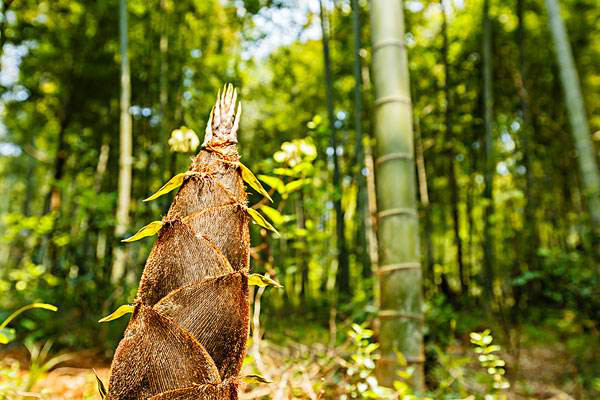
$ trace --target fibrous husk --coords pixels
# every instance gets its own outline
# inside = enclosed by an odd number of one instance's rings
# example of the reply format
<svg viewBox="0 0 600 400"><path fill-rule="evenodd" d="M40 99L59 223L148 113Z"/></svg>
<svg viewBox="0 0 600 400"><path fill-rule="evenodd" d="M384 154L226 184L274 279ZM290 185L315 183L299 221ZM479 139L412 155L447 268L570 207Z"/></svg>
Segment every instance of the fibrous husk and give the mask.
<svg viewBox="0 0 600 400"><path fill-rule="evenodd" d="M114 356L107 398L114 400L161 399L168 400L198 399L221 400L237 399L237 387L248 334L248 320L249 218L246 211L247 198L239 167L239 157L236 147L240 108L236 109L236 93L229 85L218 98L209 120L203 148L193 161L176 197L162 223L158 238L146 262L135 302L135 308L128 326Z"/></svg>

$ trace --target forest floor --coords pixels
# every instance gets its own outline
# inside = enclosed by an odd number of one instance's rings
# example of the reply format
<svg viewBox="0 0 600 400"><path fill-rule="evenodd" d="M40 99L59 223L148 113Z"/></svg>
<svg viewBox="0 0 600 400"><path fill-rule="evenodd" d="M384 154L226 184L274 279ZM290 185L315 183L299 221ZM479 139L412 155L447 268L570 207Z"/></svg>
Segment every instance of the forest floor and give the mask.
<svg viewBox="0 0 600 400"><path fill-rule="evenodd" d="M324 393L331 393L335 380L333 376L340 365L340 359L335 350L321 344L305 345L296 343L291 345L279 346L262 341L259 354L252 347L249 352L249 359L243 374L254 374L259 373L274 383L257 385L251 384L242 384L241 399L322 399L339 397ZM585 398L572 379L565 379L576 375L575 367L560 346L521 349L517 384L513 386L509 394L509 399L541 399L564 400ZM42 376L28 393L21 392L17 399L43 399L47 400L70 399L98 399L97 386L92 367L107 385L109 376L109 363L98 361L92 352L81 352L73 355L71 360ZM464 348L455 345L451 350L453 354L464 353ZM509 364L515 361L506 353L505 358ZM8 362L8 356L0 364Z"/></svg>

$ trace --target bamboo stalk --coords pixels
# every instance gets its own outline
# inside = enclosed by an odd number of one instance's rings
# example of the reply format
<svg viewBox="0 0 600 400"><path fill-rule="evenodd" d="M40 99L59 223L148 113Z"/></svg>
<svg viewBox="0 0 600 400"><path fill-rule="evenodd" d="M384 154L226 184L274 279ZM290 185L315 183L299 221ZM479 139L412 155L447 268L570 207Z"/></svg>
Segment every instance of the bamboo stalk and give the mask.
<svg viewBox="0 0 600 400"><path fill-rule="evenodd" d="M404 18L401 0L371 0L371 17L375 98L375 128L377 157L376 162L379 247L379 282L380 286L379 335L381 356L377 364L377 376L380 383L390 387L397 378L396 373L400 367L396 352L400 351L414 368L412 384L417 391L423 388L423 322L421 289L422 281L419 246L411 107L407 53L404 44Z"/></svg>

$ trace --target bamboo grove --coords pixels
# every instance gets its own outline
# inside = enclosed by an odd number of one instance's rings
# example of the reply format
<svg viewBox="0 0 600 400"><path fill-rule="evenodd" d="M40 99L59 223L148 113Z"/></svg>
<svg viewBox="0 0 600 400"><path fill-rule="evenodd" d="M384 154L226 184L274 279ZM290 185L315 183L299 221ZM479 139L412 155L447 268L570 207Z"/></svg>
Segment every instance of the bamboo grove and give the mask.
<svg viewBox="0 0 600 400"><path fill-rule="evenodd" d="M57 338L57 346L102 349L109 359L126 329L125 318L99 325L98 318L134 301L152 241L144 240L124 246L119 241L135 234L141 221L154 221L168 214L172 195L142 202L154 189L186 169L197 149L214 95L224 82L233 82L245 100L239 142L240 156L252 169L274 202L256 192L248 193L248 203L280 231L280 237L254 223L249 230L250 260L255 272L275 278L286 290L265 292L263 310L266 338L301 337L307 320L326 331L337 321L377 321L378 310L389 312L373 326L384 336L385 329L410 331L403 351L413 365L424 365L423 381L432 379L427 364L455 338L492 325L510 347L517 348L527 335L550 337L563 345L584 376L599 376L592 350L599 327L598 188L597 142L600 138L599 6L592 0L557 0L395 1L394 15L381 10L382 1L347 0L304 2L292 0L23 1L0 2L3 67L0 103L0 306L3 311L50 298L62 311L17 326L23 334ZM412 309L394 303L397 292L407 293ZM377 270L392 265L408 267L399 272ZM278 22L282 15L292 15L284 28ZM63 327L77 324L78 332L65 332ZM404 116L396 125L387 114ZM414 291L398 288L408 281Z"/></svg>

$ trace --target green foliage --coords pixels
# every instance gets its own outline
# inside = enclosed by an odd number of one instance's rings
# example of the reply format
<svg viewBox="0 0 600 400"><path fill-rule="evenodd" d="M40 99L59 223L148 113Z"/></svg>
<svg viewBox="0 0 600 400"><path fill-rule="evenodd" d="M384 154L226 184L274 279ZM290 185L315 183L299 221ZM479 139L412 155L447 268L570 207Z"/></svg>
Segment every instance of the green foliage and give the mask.
<svg viewBox="0 0 600 400"><path fill-rule="evenodd" d="M260 213L260 212L252 208L246 208L247 213L248 213L254 222L261 227L273 232L277 237L280 236L279 233L276 228L265 219Z"/></svg>
<svg viewBox="0 0 600 400"><path fill-rule="evenodd" d="M415 125L419 129L429 205L421 198L420 218L426 321L427 361L437 360L426 378L447 397L467 396L478 378L494 380L485 367L480 377L451 350L468 342L468 333L502 320L494 340L510 344L509 351L562 346L573 366L557 384L581 389L573 397L598 398L599 366L593 356L598 352L599 310L597 260L591 259L594 244L580 175L542 1L524 1L523 51L524 76L520 76L520 49L515 2L492 2L495 178L492 224L496 272L492 305L483 298L483 210L488 204L483 195L484 151L481 100L481 0L447 3L451 135L444 134L445 106L440 2L404 1L411 95ZM321 40L312 33L318 21L316 10L298 11L303 4L286 0L267 1L169 0L162 2L128 1L134 149L131 221L150 221L165 211L166 195L144 207L141 201L187 166L193 146L199 142L214 94L225 81L241 86L245 111L240 128L241 147L274 204L253 191L249 200L266 221L281 231L280 239L252 228L253 268L286 286L286 291L265 291L264 316L287 328L264 335L282 343L287 337L325 341L331 310L361 322L374 317L375 303L368 247L359 237L365 225L367 197L358 184L361 172L372 174L357 162L356 152L351 4L346 0L333 2L329 15L335 113L340 141L338 149L329 148ZM114 349L126 319L98 325L98 317L134 300L136 278L153 240L140 241L129 247L128 277L116 287L110 283L113 248L137 230L133 222L123 237L114 237L118 163L119 52L116 1L67 0L45 1L18 0L0 18L3 57L0 108L0 308L8 311L43 299L61 305L61 313L27 314L10 323L21 338L55 338L56 347ZM599 74L600 43L595 32L600 9L593 0L566 0L560 3L579 73L593 141L597 147L600 127ZM341 304L336 300L336 250L333 199L341 198L345 214L353 298ZM373 112L369 6L361 0L361 63L363 83L362 140L372 146ZM461 288L453 210L456 205L463 250L465 286ZM341 187L332 187L332 151L339 152ZM449 163L455 167L458 196L452 199ZM280 22L297 36L286 38L272 21ZM303 324L307 318L319 325L314 332ZM258 57L254 50L264 43L269 48ZM271 37L283 36L279 46L272 46ZM523 332L522 341L513 344L515 332ZM525 105L519 95L524 88L527 96ZM12 365L0 373L12 374Z"/></svg>
<svg viewBox="0 0 600 400"><path fill-rule="evenodd" d="M344 400L349 399L362 399L379 398L390 395L390 390L380 387L375 376L375 363L378 357L375 352L380 345L372 342L373 330L367 329L365 325L352 324L352 329L347 332L350 342L350 359L343 365L345 368L345 381L342 389L344 393L340 398Z"/></svg>
<svg viewBox="0 0 600 400"><path fill-rule="evenodd" d="M342 393L339 398L344 400L351 399L377 399L381 398L411 400L431 400L431 398L416 396L408 383L413 372L413 368L409 367L402 354L398 354L401 368L396 372L399 380L395 381L393 389L384 387L379 384L375 376L375 368L378 357L376 351L380 345L373 342L374 331L366 328L366 324L352 324L351 328L347 333L349 341L348 349L350 358L341 362L343 377L340 386Z"/></svg>
<svg viewBox="0 0 600 400"><path fill-rule="evenodd" d="M496 354L500 350L500 346L492 344L493 338L488 329L482 332L471 332L470 337L471 342L475 345L475 353L479 354L478 359L481 366L486 369L487 373L492 379L491 383L488 383L488 391L492 399L503 400L507 398L505 394L498 394L498 392L510 388L510 385L505 376L505 361Z"/></svg>
<svg viewBox="0 0 600 400"><path fill-rule="evenodd" d="M243 180L251 187L259 193L268 198L271 202L273 201L267 191L266 191L250 169L241 163L238 163L241 169L242 175Z"/></svg>
<svg viewBox="0 0 600 400"><path fill-rule="evenodd" d="M30 392L39 381L45 377L48 372L60 364L72 359L72 355L66 354L51 356L52 341L47 341L42 345L30 342L26 343L26 347L29 353L29 366L24 370L19 362L10 358L0 361L0 399L5 400L22 399L29 398L26 394ZM47 389L42 389L42 393L47 392Z"/></svg>
<svg viewBox="0 0 600 400"><path fill-rule="evenodd" d="M73 356L70 354L64 354L52 356L51 351L53 343L50 339L42 345L36 343L28 342L25 345L29 353L30 362L27 371L27 377L24 389L26 392L30 391L37 382L48 372L57 366L67 361L71 360Z"/></svg>
<svg viewBox="0 0 600 400"><path fill-rule="evenodd" d="M9 343L15 339L15 330L7 327L14 319L24 312L33 309L44 309L49 310L55 312L58 310L57 307L49 304L39 303L34 303L22 307L18 309L9 315L0 325L0 345L4 345Z"/></svg>

